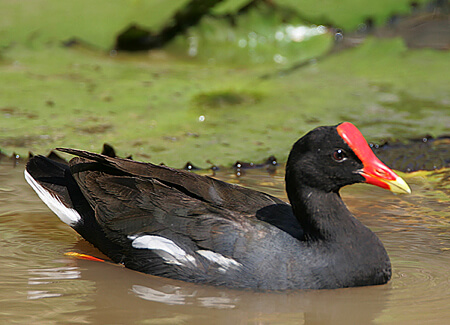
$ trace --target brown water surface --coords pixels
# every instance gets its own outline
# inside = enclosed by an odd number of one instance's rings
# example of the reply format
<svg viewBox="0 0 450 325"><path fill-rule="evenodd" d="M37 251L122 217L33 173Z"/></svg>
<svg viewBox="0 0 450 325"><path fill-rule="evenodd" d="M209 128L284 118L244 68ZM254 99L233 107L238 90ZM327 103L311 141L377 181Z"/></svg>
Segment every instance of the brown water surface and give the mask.
<svg viewBox="0 0 450 325"><path fill-rule="evenodd" d="M393 278L388 285L332 290L261 293L197 285L141 274L113 264L81 260L65 256L66 252L73 251L102 256L99 252L58 219L38 198L23 179L23 166L13 168L9 165L0 164L0 323L11 324L279 324L445 324L450 318L450 206L450 169L423 174L412 174L405 177L414 194L407 196L395 196L387 191L366 185L354 185L343 190L342 195L350 208L360 220L376 232L389 252L394 270ZM239 178L221 171L216 177L268 192L285 199L283 173L280 168L272 176L261 170L249 170Z"/></svg>

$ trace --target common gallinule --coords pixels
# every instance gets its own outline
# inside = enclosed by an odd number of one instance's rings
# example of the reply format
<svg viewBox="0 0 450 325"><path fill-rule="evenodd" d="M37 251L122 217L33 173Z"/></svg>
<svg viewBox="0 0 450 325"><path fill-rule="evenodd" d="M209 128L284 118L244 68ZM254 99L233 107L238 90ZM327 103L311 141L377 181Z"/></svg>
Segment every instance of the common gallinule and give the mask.
<svg viewBox="0 0 450 325"><path fill-rule="evenodd" d="M335 288L383 284L391 278L391 266L387 252L375 234L356 219L349 211L339 195L340 188L346 185L363 182L373 184L397 193L410 193L410 189L403 179L378 160L359 131L353 124L346 122L335 126L319 127L309 132L294 144L286 164L286 189L291 205L270 195L189 172L151 164L116 158L74 149L57 149L77 156L67 165L56 162L42 156L34 156L26 165L25 178L38 195L58 217L115 262L122 263L128 268L154 275L193 282L232 287L266 290Z"/></svg>

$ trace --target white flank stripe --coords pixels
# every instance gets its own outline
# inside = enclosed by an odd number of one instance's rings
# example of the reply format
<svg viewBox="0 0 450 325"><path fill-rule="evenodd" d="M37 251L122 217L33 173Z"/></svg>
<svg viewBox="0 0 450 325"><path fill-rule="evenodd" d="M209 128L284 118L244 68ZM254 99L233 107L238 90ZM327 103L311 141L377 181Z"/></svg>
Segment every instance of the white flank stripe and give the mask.
<svg viewBox="0 0 450 325"><path fill-rule="evenodd" d="M138 249L145 249L154 250L160 257L164 259L166 263L171 264L182 265L187 266L191 264L197 265L195 259L192 255L188 254L182 249L172 241L164 237L152 235L146 235L140 236L136 235L128 236L128 237L132 242L132 247Z"/></svg>
<svg viewBox="0 0 450 325"><path fill-rule="evenodd" d="M218 270L225 271L231 267L232 268L236 268L242 266L242 264L231 258L226 257L218 253L208 250L197 250L196 252L212 262L219 264L222 267Z"/></svg>
<svg viewBox="0 0 450 325"><path fill-rule="evenodd" d="M37 194L42 201L60 218L60 220L72 227L80 221L81 217L77 211L64 205L58 197L53 195L47 190L43 187L25 170L24 174L26 180L33 189Z"/></svg>

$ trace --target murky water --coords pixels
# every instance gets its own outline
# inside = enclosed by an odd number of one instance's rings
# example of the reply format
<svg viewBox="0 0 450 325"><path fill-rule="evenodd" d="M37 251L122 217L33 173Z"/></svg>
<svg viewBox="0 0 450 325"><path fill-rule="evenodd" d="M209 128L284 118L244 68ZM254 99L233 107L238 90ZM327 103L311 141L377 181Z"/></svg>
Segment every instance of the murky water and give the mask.
<svg viewBox="0 0 450 325"><path fill-rule="evenodd" d="M382 286L316 291L297 291L273 293L259 293L197 285L141 274L113 264L80 260L65 256L64 252L75 251L101 256L99 252L58 219L37 197L23 179L23 165L15 168L2 164L0 168L0 324L54 324L58 323L83 324L372 324L445 324L450 318L450 198L450 170L442 170L434 173L409 175L405 177L412 187L413 194L409 196L394 196L390 192L366 185L357 185L345 189L342 194L350 208L361 220L378 234L389 252L394 270L393 279L389 284ZM226 173L218 175L219 178L240 183L285 198L283 186L283 173L280 169L272 177L262 170L248 171L238 179Z"/></svg>

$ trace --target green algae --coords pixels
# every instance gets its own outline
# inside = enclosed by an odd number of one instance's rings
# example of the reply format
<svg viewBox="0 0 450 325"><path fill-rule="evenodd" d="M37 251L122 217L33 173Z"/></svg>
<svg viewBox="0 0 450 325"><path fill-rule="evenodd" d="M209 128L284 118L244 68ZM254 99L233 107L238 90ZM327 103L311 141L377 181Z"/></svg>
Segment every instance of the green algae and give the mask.
<svg viewBox="0 0 450 325"><path fill-rule="evenodd" d="M27 1L17 1L7 0L0 2L0 10L3 14L0 23L0 46L3 47L18 43L27 45L32 48L38 48L46 44L77 39L103 50L111 49L114 45L116 36L131 25L138 25L156 32L169 23L175 13L187 4L190 0L179 0L163 1L159 0L141 1L128 1L122 0L113 2L102 0L93 2L84 0L72 1L41 0ZM370 18L377 24L385 23L392 14L408 14L411 9L409 0L388 1L370 1L348 0L336 2L327 0L320 5L313 1L276 0L271 6L260 4L256 7L261 11L279 12L289 15L288 20L292 23L296 23L300 19L308 18L308 23L323 24L331 23L338 27L353 30ZM233 15L251 1L229 0L220 3L214 7L211 13L215 15ZM257 24L258 18L247 20L252 24ZM420 0L415 3L422 4L426 0ZM266 21L270 27L270 19L265 17ZM206 34L208 29L203 28ZM245 16L241 15L237 20Z"/></svg>
<svg viewBox="0 0 450 325"><path fill-rule="evenodd" d="M319 125L334 124L347 120L355 123L370 141L379 142L388 139L404 139L428 134L436 136L449 132L450 119L448 89L449 75L441 72L449 70L449 54L445 51L407 49L401 39L368 38L359 47L325 56L332 46L332 35L327 32L299 42L286 41L286 27L303 26L298 18L287 21L284 14L254 9L236 18L234 26L216 17L206 17L199 26L190 29L186 38L180 37L164 49L138 54L98 51L84 46L62 47L57 41L72 36L81 37L61 22L62 34L42 33L45 37L31 39L24 26L10 33L6 31L7 22L0 23L3 46L0 58L0 149L7 153L17 152L25 156L29 150L35 153L46 153L54 147L73 147L99 151L105 141L116 147L120 156L132 155L136 158L180 167L189 160L203 168L208 160L216 164L229 165L238 159L258 162L273 154L283 162L293 142L309 130ZM113 38L100 35L94 30L88 43L93 42L100 48L109 48ZM188 52L194 38L197 43L195 56ZM35 28L38 20L30 19L28 33ZM177 8L174 3L162 16L166 17ZM148 24L154 29L166 20ZM104 22L111 36L115 29ZM132 16L130 7L121 14ZM0 6L12 6L12 2L3 2ZM140 8L141 2L136 2L133 8ZM274 60L278 53L284 60ZM300 68L302 61L311 63ZM104 26L100 18L97 23Z"/></svg>
<svg viewBox="0 0 450 325"><path fill-rule="evenodd" d="M193 106L198 107L210 109L215 109L228 108L232 106L255 104L261 100L261 94L245 92L237 92L233 90L222 90L220 91L214 91L210 93L201 93L193 98Z"/></svg>
<svg viewBox="0 0 450 325"><path fill-rule="evenodd" d="M8 46L15 43L26 44L30 47L39 49L43 44L56 43L76 38L103 50L112 48L118 33L126 28L131 24L138 24L153 30L157 30L167 23L177 10L186 4L189 0L151 1L131 1L121 0L112 2L103 0L93 1L84 0L70 1L41 0L23 1L5 0L0 2L0 10L3 14L0 23L0 46Z"/></svg>
<svg viewBox="0 0 450 325"><path fill-rule="evenodd" d="M323 26L307 26L301 19L275 11L270 7L251 8L245 15L239 15L233 18L232 22L226 19L218 17L205 17L199 25L190 29L187 34L176 38L166 49L176 53L185 53L189 57L198 62L207 62L211 64L224 64L246 68L250 66L254 68L260 67L271 68L288 67L294 63L308 61L329 51L333 44L333 35Z"/></svg>
<svg viewBox="0 0 450 325"><path fill-rule="evenodd" d="M395 15L408 14L411 10L411 1L407 0L402 0L392 1L388 0L370 1L349 0L345 1L322 0L319 5L316 1L298 0L274 0L275 5L283 6L291 10L295 10L298 14L317 24L330 24L348 30L355 30L369 19L376 25L382 25L386 23L391 16ZM414 2L418 5L423 5L429 1L425 0L419 0Z"/></svg>
<svg viewBox="0 0 450 325"><path fill-rule="evenodd" d="M101 53L55 47L32 51L17 47L4 52L5 60L0 67L3 81L0 91L2 102L0 109L0 146L4 151L25 154L30 150L36 153L44 153L54 147L65 146L99 151L104 141L112 144L122 156L131 154L135 157L180 167L188 160L203 167L206 160L226 165L238 160L260 161L272 154L284 161L293 141L317 125L338 123L347 120L354 122L370 141L380 141L387 138L403 139L428 134L435 136L448 132L450 123L447 88L449 76L441 73L448 61L448 53L428 50L407 50L400 40L368 39L361 47L343 52L301 69L268 78L261 78L261 69L244 69L221 65L210 66L178 59L163 51L150 55L121 55L111 57ZM387 101L386 93L392 94L393 99Z"/></svg>

